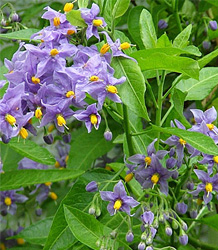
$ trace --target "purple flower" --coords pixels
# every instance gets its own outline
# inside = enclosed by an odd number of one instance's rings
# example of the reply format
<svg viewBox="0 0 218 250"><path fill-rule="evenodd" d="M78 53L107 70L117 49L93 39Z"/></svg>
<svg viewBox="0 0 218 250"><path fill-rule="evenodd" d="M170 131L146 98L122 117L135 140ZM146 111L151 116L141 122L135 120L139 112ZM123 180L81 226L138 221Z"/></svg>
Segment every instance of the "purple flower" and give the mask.
<svg viewBox="0 0 218 250"><path fill-rule="evenodd" d="M98 32L98 27L104 27L108 24L106 24L103 17L98 17L97 15L99 14L100 10L98 6L94 3L93 2L91 9L83 8L80 9L81 13L81 16L84 20L88 26L86 31L86 35L87 41L90 37L95 36L99 41L100 39Z"/></svg>
<svg viewBox="0 0 218 250"><path fill-rule="evenodd" d="M143 223L150 226L153 222L154 220L154 216L153 212L149 211L144 212L141 216L141 220L142 218Z"/></svg>
<svg viewBox="0 0 218 250"><path fill-rule="evenodd" d="M138 246L138 250L144 250L146 246L144 242L140 242Z"/></svg>
<svg viewBox="0 0 218 250"><path fill-rule="evenodd" d="M133 199L133 198L129 196L128 197L123 184L122 181L119 181L114 187L114 188L113 192L109 191L100 191L100 193L102 200L109 201L111 201L110 202L107 207L108 211L111 214L109 215L114 215L118 210L121 211L125 212L130 215L130 207L135 207L140 204L140 203Z"/></svg>
<svg viewBox="0 0 218 250"><path fill-rule="evenodd" d="M210 21L209 24L210 29L214 31L217 30L217 22L215 21Z"/></svg>
<svg viewBox="0 0 218 250"><path fill-rule="evenodd" d="M11 190L7 191L1 191L0 194L0 209L1 213L7 215L5 214L9 213L12 215L14 215L16 212L17 207L16 203L24 203L24 202L29 199L25 196L21 194L15 193L20 190Z"/></svg>
<svg viewBox="0 0 218 250"><path fill-rule="evenodd" d="M198 185L196 190L191 192L189 192L195 196L196 196L202 191L204 192L203 199L205 203L206 204L207 204L211 201L212 197L212 191L218 191L218 174L212 177L209 177L209 175L203 171L201 170L194 170L195 174L197 175L198 179L202 181L202 183Z"/></svg>
<svg viewBox="0 0 218 250"><path fill-rule="evenodd" d="M43 14L42 18L45 19L49 20L52 27L59 28L61 24L65 23L67 21L66 19L66 15L61 13L54 10L48 6L43 9L48 10Z"/></svg>
<svg viewBox="0 0 218 250"><path fill-rule="evenodd" d="M186 141L181 138L180 138L177 136L173 135L167 139L164 143L165 143L171 146L176 146L176 151L178 159L177 160L177 164L175 164L179 167L181 167L184 156L184 148L187 148L188 151L191 155L192 153L191 157L196 156L198 153L198 151L196 150L188 144L187 145ZM175 122L178 128L181 129L185 130L185 128L179 121L175 119ZM175 127L174 123L171 120L171 127Z"/></svg>
<svg viewBox="0 0 218 250"><path fill-rule="evenodd" d="M218 168L218 156L204 154L203 152L203 159L200 161L198 162L201 164L208 164L208 173L210 176L213 172L213 167L215 163Z"/></svg>
<svg viewBox="0 0 218 250"><path fill-rule="evenodd" d="M43 117L41 121L40 127L42 127L49 123L53 121L54 122L56 127L59 132L63 133L65 128L68 129L67 125L66 124L66 119L72 116L74 113L69 107L68 103L62 102L59 103L55 105L45 104L44 105L46 108L46 113Z"/></svg>
<svg viewBox="0 0 218 250"><path fill-rule="evenodd" d="M162 166L157 157L153 154L151 157L152 161L150 162L152 162L151 166L147 168L135 173L135 177L137 181L141 184L144 189L154 187L154 185L159 184L160 184L160 191L166 195L168 195L168 186L167 179L171 177L172 173L173 172L171 172Z"/></svg>
<svg viewBox="0 0 218 250"><path fill-rule="evenodd" d="M107 45L108 45L112 52L112 56L115 57L122 57L130 59L136 62L137 64L137 62L134 58L130 57L121 51L128 48L132 45L126 42L122 43L121 44L120 39L117 39L114 43L113 41L107 33L107 32L102 31L104 32L100 32L103 33L106 37L107 41Z"/></svg>
<svg viewBox="0 0 218 250"><path fill-rule="evenodd" d="M187 212L188 206L183 202L179 203L177 203L176 208L177 211L181 214L185 214Z"/></svg>
<svg viewBox="0 0 218 250"><path fill-rule="evenodd" d="M209 41L203 41L203 44L202 42L203 47L205 50L209 50L211 46L211 42Z"/></svg>
<svg viewBox="0 0 218 250"><path fill-rule="evenodd" d="M166 29L168 26L168 24L164 19L160 19L158 23L159 30L160 29Z"/></svg>
<svg viewBox="0 0 218 250"><path fill-rule="evenodd" d="M140 170L144 168L145 167L150 166L152 161L152 156L153 154L157 156L159 159L163 159L163 158L168 152L164 150L159 150L161 151L156 152L154 145L157 140L156 138L153 142L148 145L147 150L147 157L146 155L138 154L132 156L128 158L128 161L139 165L139 168Z"/></svg>
<svg viewBox="0 0 218 250"><path fill-rule="evenodd" d="M99 128L99 125L101 121L101 116L99 114L95 103L90 105L89 105L86 110L80 110L75 113L74 116L77 120L84 121L88 131L88 133L90 133L93 126L97 129Z"/></svg>

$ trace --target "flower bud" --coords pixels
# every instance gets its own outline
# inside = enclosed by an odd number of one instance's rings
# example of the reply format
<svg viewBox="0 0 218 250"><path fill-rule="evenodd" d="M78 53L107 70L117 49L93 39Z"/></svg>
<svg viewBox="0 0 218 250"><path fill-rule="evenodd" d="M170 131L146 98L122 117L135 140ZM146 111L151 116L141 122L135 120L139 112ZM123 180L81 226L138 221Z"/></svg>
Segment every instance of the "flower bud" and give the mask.
<svg viewBox="0 0 218 250"><path fill-rule="evenodd" d="M210 21L209 24L209 28L214 31L217 30L217 22L215 21Z"/></svg>
<svg viewBox="0 0 218 250"><path fill-rule="evenodd" d="M198 213L197 212L196 210L192 210L191 212L190 210L190 217L194 219L196 218Z"/></svg>
<svg viewBox="0 0 218 250"><path fill-rule="evenodd" d="M174 180L176 180L178 178L179 174L177 170L173 170L175 171L171 171L173 172L172 175L171 175Z"/></svg>
<svg viewBox="0 0 218 250"><path fill-rule="evenodd" d="M5 135L2 135L1 138L3 143L8 144L10 142L11 138L9 138Z"/></svg>
<svg viewBox="0 0 218 250"><path fill-rule="evenodd" d="M181 214L185 214L187 211L188 206L183 202L181 203L177 203L176 208L177 212Z"/></svg>
<svg viewBox="0 0 218 250"><path fill-rule="evenodd" d="M94 192L98 191L98 186L96 182L95 181L91 181L91 182L87 184L86 189L87 192Z"/></svg>
<svg viewBox="0 0 218 250"><path fill-rule="evenodd" d="M158 23L159 30L160 29L166 29L168 26L168 24L165 20L161 19L160 19Z"/></svg>
<svg viewBox="0 0 218 250"><path fill-rule="evenodd" d="M174 230L178 229L178 224L174 219L172 222L172 227Z"/></svg>
<svg viewBox="0 0 218 250"><path fill-rule="evenodd" d="M166 235L171 236L172 234L172 228L168 226L166 226L165 231Z"/></svg>
<svg viewBox="0 0 218 250"><path fill-rule="evenodd" d="M96 210L95 215L96 213L96 217L99 217L101 215L101 211L100 207L97 207Z"/></svg>
<svg viewBox="0 0 218 250"><path fill-rule="evenodd" d="M96 207L91 206L89 209L89 213L90 215L94 215L96 211L95 208Z"/></svg>
<svg viewBox="0 0 218 250"><path fill-rule="evenodd" d="M134 233L133 235L132 231L129 231L126 235L126 241L128 242L132 242L134 239Z"/></svg>
<svg viewBox="0 0 218 250"><path fill-rule="evenodd" d="M165 219L164 218L163 214L160 214L159 218L159 222L164 222Z"/></svg>
<svg viewBox="0 0 218 250"><path fill-rule="evenodd" d="M16 12L12 14L11 19L13 22L18 22L19 18L18 14Z"/></svg>
<svg viewBox="0 0 218 250"><path fill-rule="evenodd" d="M142 232L141 239L141 240L145 241L147 237L147 233L145 231L143 234Z"/></svg>
<svg viewBox="0 0 218 250"><path fill-rule="evenodd" d="M115 239L117 235L117 231L115 230L114 230L110 233L110 237L113 239Z"/></svg>
<svg viewBox="0 0 218 250"><path fill-rule="evenodd" d="M209 50L211 46L211 42L209 41L203 41L202 45L205 50Z"/></svg>
<svg viewBox="0 0 218 250"><path fill-rule="evenodd" d="M153 240L152 236L149 236L146 240L146 244L148 245L152 244Z"/></svg>
<svg viewBox="0 0 218 250"><path fill-rule="evenodd" d="M70 143L71 141L71 134L66 134L62 137L64 142L66 143Z"/></svg>
<svg viewBox="0 0 218 250"><path fill-rule="evenodd" d="M144 250L145 248L145 243L144 242L140 242L138 246L138 250Z"/></svg>
<svg viewBox="0 0 218 250"><path fill-rule="evenodd" d="M183 230L187 231L188 227L186 223L183 221L182 222L182 226Z"/></svg>
<svg viewBox="0 0 218 250"><path fill-rule="evenodd" d="M108 130L104 132L104 137L107 141L111 141L112 139L112 132Z"/></svg>
<svg viewBox="0 0 218 250"><path fill-rule="evenodd" d="M36 216L40 217L42 214L42 209L41 208L37 208L35 211Z"/></svg>
<svg viewBox="0 0 218 250"><path fill-rule="evenodd" d="M192 190L194 189L194 183L192 182L188 182L187 185L187 189Z"/></svg>
<svg viewBox="0 0 218 250"><path fill-rule="evenodd" d="M53 143L54 139L52 134L47 135L43 136L43 139L47 145L48 143L49 145Z"/></svg>
<svg viewBox="0 0 218 250"><path fill-rule="evenodd" d="M188 236L186 234L182 234L184 235L179 236L179 240L182 245L187 245L188 241Z"/></svg>
<svg viewBox="0 0 218 250"><path fill-rule="evenodd" d="M3 19L1 20L1 24L4 28L7 24L7 23L5 19Z"/></svg>
<svg viewBox="0 0 218 250"><path fill-rule="evenodd" d="M146 250L153 250L153 247L152 246L148 246L147 245Z"/></svg>

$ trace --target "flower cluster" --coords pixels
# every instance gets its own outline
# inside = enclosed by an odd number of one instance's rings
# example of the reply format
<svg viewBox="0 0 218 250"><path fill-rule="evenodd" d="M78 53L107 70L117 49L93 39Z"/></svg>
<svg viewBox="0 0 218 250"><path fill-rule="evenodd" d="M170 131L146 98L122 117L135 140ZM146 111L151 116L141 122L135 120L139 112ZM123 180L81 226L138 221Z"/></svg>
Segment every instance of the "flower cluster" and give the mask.
<svg viewBox="0 0 218 250"><path fill-rule="evenodd" d="M122 102L118 94L117 85L122 84L126 80L124 76L119 79L114 77L114 69L109 65L113 56L118 56L129 57L120 50L129 48L130 44L126 43L122 44L118 40L113 42L105 31L104 33L107 37L108 42L99 51L94 44L90 47L78 46L70 43L71 39L78 30L77 27L71 25L66 18L66 13L71 10L72 5L64 7L65 13L61 13L54 10L49 7L45 8L46 12L41 17L50 21L50 25L32 36L33 41L41 41L38 46L31 44L20 43L19 49L13 56L12 60L5 59L5 65L9 71L5 76L9 83L8 91L0 101L0 118L1 125L0 134L3 141L8 142L12 137L19 136L26 139L29 132L36 135L36 131L31 121L35 117L38 121L38 128L43 127L52 122L60 133L67 133L68 130L67 119L76 119L80 121L84 121L89 133L93 127L98 130L101 120L99 112L102 108L106 98L118 103ZM105 27L106 24L103 18L97 16L99 12L99 7L94 3L91 9L84 8L80 9L81 15L87 25L86 35L88 39L93 36L99 38L98 27ZM47 135L44 139L47 143L52 143L52 138ZM87 104L87 95L92 98L92 104ZM108 52L111 48L112 54Z"/></svg>

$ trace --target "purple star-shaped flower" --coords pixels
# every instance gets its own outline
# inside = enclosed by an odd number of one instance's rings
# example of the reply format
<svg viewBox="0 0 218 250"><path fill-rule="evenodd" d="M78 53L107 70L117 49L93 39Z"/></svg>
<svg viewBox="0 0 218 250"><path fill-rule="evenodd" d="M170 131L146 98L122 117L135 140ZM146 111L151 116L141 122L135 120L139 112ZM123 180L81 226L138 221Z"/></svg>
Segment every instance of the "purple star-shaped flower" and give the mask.
<svg viewBox="0 0 218 250"><path fill-rule="evenodd" d="M203 156L204 158L200 161L198 162L201 164L208 164L208 173L210 176L213 172L213 167L215 163L218 168L218 156L211 155L205 154L203 152Z"/></svg>
<svg viewBox="0 0 218 250"><path fill-rule="evenodd" d="M7 191L4 191L0 192L0 209L1 213L5 214L9 213L13 215L16 213L17 206L16 203L21 203L25 202L28 198L25 196L21 194L15 193L20 190L11 190Z"/></svg>
<svg viewBox="0 0 218 250"><path fill-rule="evenodd" d="M187 145L186 141L181 138L180 138L177 136L173 135L170 137L165 141L163 142L171 146L176 146L176 151L178 159L177 162L177 167L181 167L184 156L184 148L187 148L188 152L193 155L190 156L193 157L199 154L200 153L188 144ZM175 123L179 129L183 129L184 130L186 129L184 125L177 120L175 118ZM175 127L174 123L171 120L171 127Z"/></svg>
<svg viewBox="0 0 218 250"><path fill-rule="evenodd" d="M202 191L204 192L203 199L205 203L206 204L207 204L211 201L212 197L212 191L214 191L218 192L218 174L214 175L213 177L209 177L209 174L208 174L201 170L194 170L195 174L197 175L198 179L202 181L202 183L198 185L196 190L191 192L189 192L195 196L196 196Z"/></svg>
<svg viewBox="0 0 218 250"><path fill-rule="evenodd" d="M121 211L125 212L130 215L130 207L135 207L140 204L140 203L133 199L133 198L129 196L128 197L123 184L122 181L119 181L114 187L114 188L113 192L109 191L100 191L100 193L102 200L109 201L111 201L110 202L107 207L108 211L111 214L109 215L114 215L118 210Z"/></svg>
<svg viewBox="0 0 218 250"><path fill-rule="evenodd" d="M171 172L162 166L157 157L153 154L151 157L151 166L138 172L136 171L135 175L135 179L141 184L143 188L152 188L154 185L159 184L160 184L160 191L166 195L168 195L168 187L167 178L168 180L171 176L173 172L174 171Z"/></svg>
<svg viewBox="0 0 218 250"><path fill-rule="evenodd" d="M90 37L95 36L99 41L100 39L98 32L98 27L104 27L108 24L106 24L103 17L98 17L97 15L99 14L100 10L98 5L93 3L91 9L83 8L80 9L81 12L81 16L84 20L88 26L86 32L87 41Z"/></svg>
<svg viewBox="0 0 218 250"><path fill-rule="evenodd" d="M97 129L99 128L99 125L101 121L101 117L98 112L98 110L96 106L96 103L89 105L86 110L80 110L75 113L74 116L77 120L84 121L85 121L85 124L88 131L88 133L90 133L93 126Z"/></svg>

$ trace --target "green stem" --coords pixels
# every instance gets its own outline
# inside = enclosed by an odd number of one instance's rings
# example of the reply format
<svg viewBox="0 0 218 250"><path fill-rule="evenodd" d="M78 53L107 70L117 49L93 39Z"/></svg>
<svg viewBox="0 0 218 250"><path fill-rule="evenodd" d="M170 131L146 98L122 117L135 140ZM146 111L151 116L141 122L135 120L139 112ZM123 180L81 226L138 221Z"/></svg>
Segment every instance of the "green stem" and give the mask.
<svg viewBox="0 0 218 250"><path fill-rule="evenodd" d="M176 20L178 27L180 32L182 32L182 28L180 19L178 11L178 5L179 1L177 0L175 0L174 4L174 8Z"/></svg>
<svg viewBox="0 0 218 250"><path fill-rule="evenodd" d="M209 209L206 207L208 206L204 206L200 211L195 219L196 220L200 219L204 214L205 210ZM195 225L196 225L197 221L193 221L189 228L188 227L187 233L189 233Z"/></svg>
<svg viewBox="0 0 218 250"><path fill-rule="evenodd" d="M170 108L169 108L163 118L162 118L160 126L162 126L168 116L172 110L174 106L175 105L171 104Z"/></svg>
<svg viewBox="0 0 218 250"><path fill-rule="evenodd" d="M165 100L166 98L171 92L180 81L183 76L182 73L177 79L175 83L172 84L172 85L164 95L163 94L162 100Z"/></svg>
<svg viewBox="0 0 218 250"><path fill-rule="evenodd" d="M124 118L123 123L124 129L126 136L127 143L130 157L132 155L134 155L134 149L131 135L130 128L129 120L128 115L128 110L126 105L124 103L123 105L123 120Z"/></svg>
<svg viewBox="0 0 218 250"><path fill-rule="evenodd" d="M160 81L158 72L157 71L157 76L158 92L158 99L157 103L158 107L156 114L156 124L157 126L161 126L161 122L162 108L162 100L163 90L165 78L165 71L162 72L161 81ZM158 134L157 139L158 137L157 144L157 150L159 149L160 133L159 131Z"/></svg>
<svg viewBox="0 0 218 250"><path fill-rule="evenodd" d="M150 94L156 109L158 109L159 108L157 103L153 92L150 84L147 79L145 80L147 87L147 88Z"/></svg>

